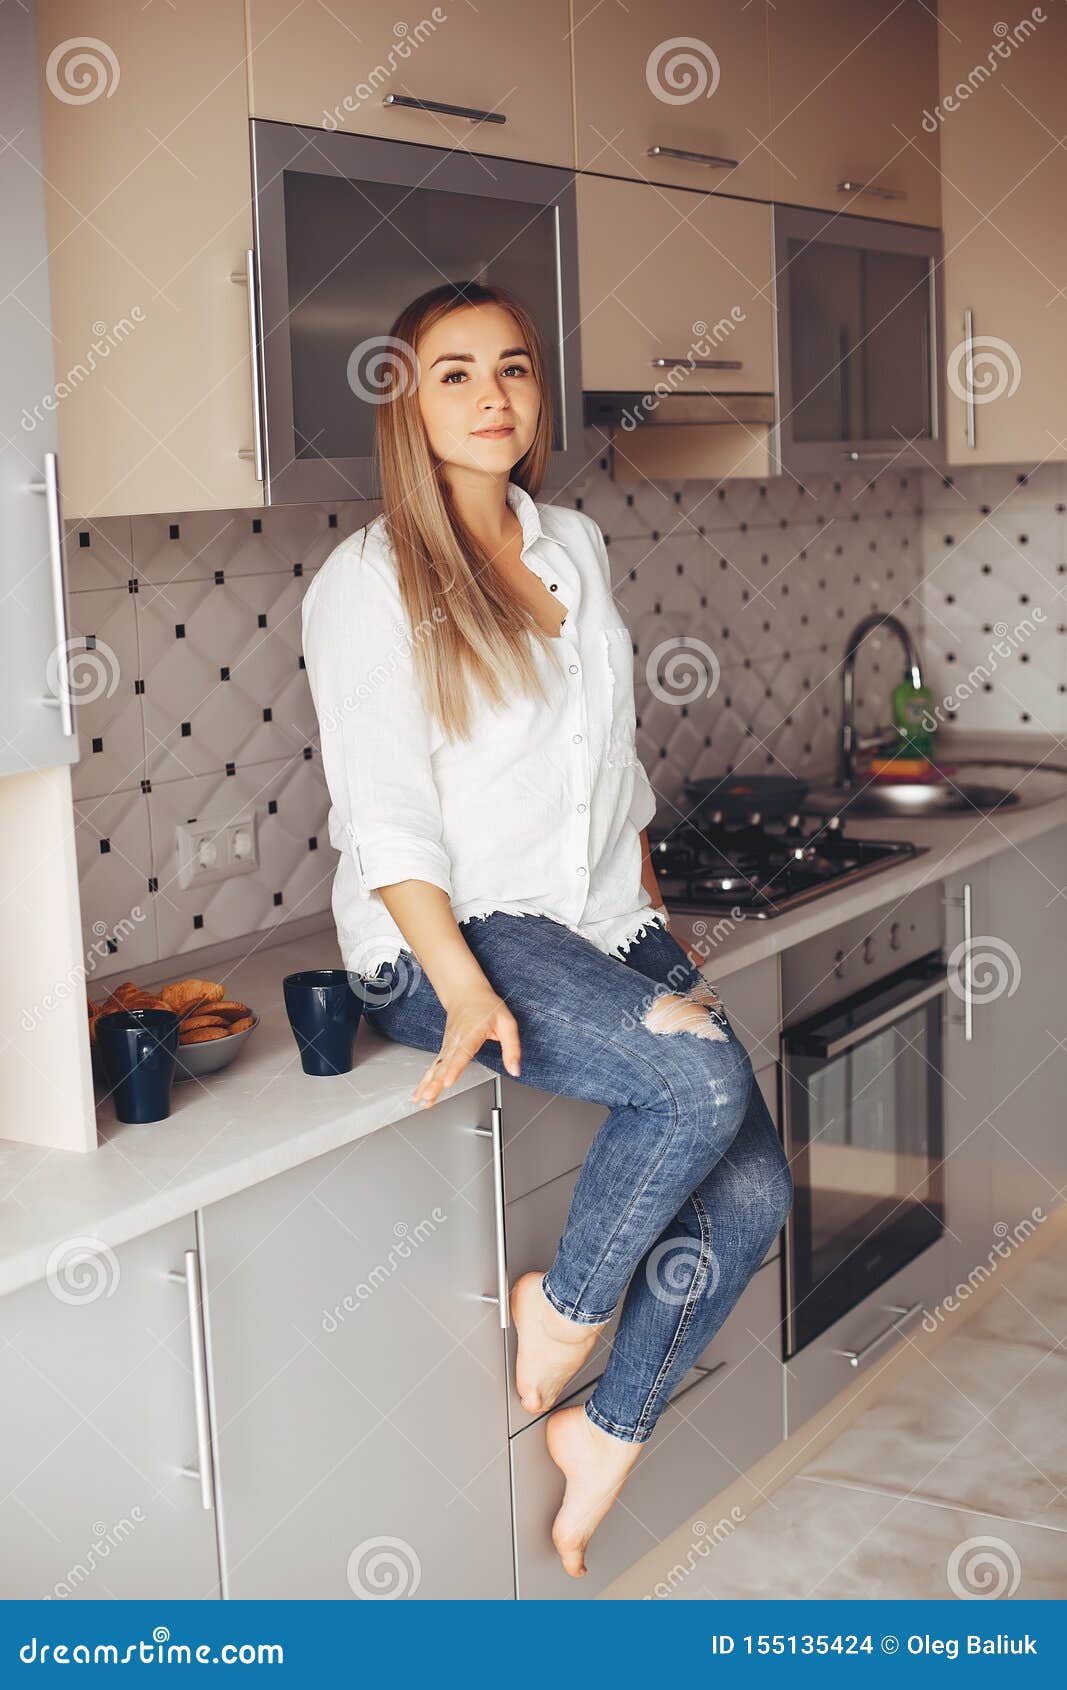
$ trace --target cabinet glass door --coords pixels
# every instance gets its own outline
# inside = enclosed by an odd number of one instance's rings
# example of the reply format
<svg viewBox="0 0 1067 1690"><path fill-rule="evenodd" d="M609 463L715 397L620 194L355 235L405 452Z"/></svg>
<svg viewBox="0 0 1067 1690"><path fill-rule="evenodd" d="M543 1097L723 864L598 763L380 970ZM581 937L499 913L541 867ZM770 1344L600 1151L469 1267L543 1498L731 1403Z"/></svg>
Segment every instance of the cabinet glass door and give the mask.
<svg viewBox="0 0 1067 1690"><path fill-rule="evenodd" d="M576 468L582 442L574 176L567 170L348 134L333 134L256 121L252 124L256 201L256 257L268 503L379 497L373 453L383 363L393 362L386 336L403 305L445 281L478 281L508 288L531 310L545 343L553 418L550 480L562 479Z"/></svg>
<svg viewBox="0 0 1067 1690"><path fill-rule="evenodd" d="M779 320L779 456L786 469L839 471L848 460L927 461L940 456L936 356L938 297L935 263L940 240L936 231L904 229L863 219L836 218L780 207L775 209L776 259Z"/></svg>

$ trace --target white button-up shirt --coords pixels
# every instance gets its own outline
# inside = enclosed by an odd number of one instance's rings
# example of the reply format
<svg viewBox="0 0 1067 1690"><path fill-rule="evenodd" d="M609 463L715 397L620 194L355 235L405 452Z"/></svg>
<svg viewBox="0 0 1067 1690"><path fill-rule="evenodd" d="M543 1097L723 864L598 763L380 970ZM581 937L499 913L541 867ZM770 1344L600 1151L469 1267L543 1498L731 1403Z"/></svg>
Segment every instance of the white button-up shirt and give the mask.
<svg viewBox="0 0 1067 1690"><path fill-rule="evenodd" d="M381 518L341 542L314 577L303 600L303 649L319 724L324 771L331 798L329 838L340 854L333 890L333 910L345 966L362 974L395 959L407 943L375 889L413 877L443 888L458 922L497 911L546 915L585 937L606 953L622 954L645 926L666 920L641 883L640 831L655 816L655 796L636 754L632 641L613 600L606 547L599 526L583 512L536 502L513 482L506 495L523 528L522 560L558 597L567 614L560 637L534 649L549 701L517 693L497 712L474 690L471 738L450 743L420 698L414 675L414 642L433 637L433 623L414 631L401 602L394 558Z"/></svg>

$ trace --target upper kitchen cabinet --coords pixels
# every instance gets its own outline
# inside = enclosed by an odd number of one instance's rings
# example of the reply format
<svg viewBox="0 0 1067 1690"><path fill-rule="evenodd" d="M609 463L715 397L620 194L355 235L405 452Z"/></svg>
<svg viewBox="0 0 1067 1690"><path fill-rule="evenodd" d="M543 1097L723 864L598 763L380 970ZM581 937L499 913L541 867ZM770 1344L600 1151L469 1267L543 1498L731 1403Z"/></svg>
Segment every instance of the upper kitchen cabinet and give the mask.
<svg viewBox="0 0 1067 1690"><path fill-rule="evenodd" d="M940 224L937 128L924 121L937 100L938 27L933 7L914 0L791 0L769 9L771 129L766 148L772 155L773 198L780 202L936 227ZM955 0L957 10L967 12L970 0Z"/></svg>
<svg viewBox="0 0 1067 1690"><path fill-rule="evenodd" d="M36 66L36 36L33 10L10 5L0 10L0 95L5 131L19 141L0 150L0 201L4 208L4 238L0 248L0 507L0 663L0 775L21 774L75 761L79 749L65 663L67 638L62 525L59 510L55 373L51 337L47 239Z"/></svg>
<svg viewBox="0 0 1067 1690"><path fill-rule="evenodd" d="M129 6L122 0L41 0L38 30L59 425L65 513L81 517L260 505L263 491L255 468L246 254L252 245L243 11L239 0L185 0L181 8Z"/></svg>
<svg viewBox="0 0 1067 1690"><path fill-rule="evenodd" d="M768 200L771 190L771 154L763 145L769 126L766 6L739 6L735 0L638 0L637 5L604 7L599 0L575 0L572 6L577 166L581 169Z"/></svg>
<svg viewBox="0 0 1067 1690"><path fill-rule="evenodd" d="M946 418L949 460L953 463L1032 463L1067 457L1063 400L1067 379L1067 237L1063 208L1067 193L1067 157L1063 145L1063 69L1067 59L1067 14L1061 4L1038 9L1007 30L995 0L941 0L940 89L932 117L940 129L944 177Z"/></svg>
<svg viewBox="0 0 1067 1690"><path fill-rule="evenodd" d="M770 393L774 388L770 210L765 205L596 176L578 176L577 187L583 386L586 391L648 393L661 381L674 393Z"/></svg>
<svg viewBox="0 0 1067 1690"><path fill-rule="evenodd" d="M414 26L398 20L395 7L380 0L302 0L247 0L251 111L256 117L569 167L574 164L568 0L494 0L490 7L433 8Z"/></svg>

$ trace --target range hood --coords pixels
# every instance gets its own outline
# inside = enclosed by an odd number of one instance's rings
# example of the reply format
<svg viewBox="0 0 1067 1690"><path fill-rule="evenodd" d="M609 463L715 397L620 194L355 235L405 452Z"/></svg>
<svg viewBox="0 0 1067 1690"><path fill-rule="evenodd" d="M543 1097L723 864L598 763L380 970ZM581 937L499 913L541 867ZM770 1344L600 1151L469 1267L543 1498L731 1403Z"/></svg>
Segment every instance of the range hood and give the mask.
<svg viewBox="0 0 1067 1690"><path fill-rule="evenodd" d="M748 478L764 479L773 472L769 442L776 415L774 395L763 393L748 394L603 392L587 391L582 395L585 426L600 428L610 439L612 478L617 481Z"/></svg>

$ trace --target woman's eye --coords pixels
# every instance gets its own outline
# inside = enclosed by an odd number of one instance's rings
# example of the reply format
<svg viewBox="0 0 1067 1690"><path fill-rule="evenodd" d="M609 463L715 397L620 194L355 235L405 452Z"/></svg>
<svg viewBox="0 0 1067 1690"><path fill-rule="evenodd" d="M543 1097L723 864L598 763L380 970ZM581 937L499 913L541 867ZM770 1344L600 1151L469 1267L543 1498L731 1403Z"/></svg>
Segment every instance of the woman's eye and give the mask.
<svg viewBox="0 0 1067 1690"><path fill-rule="evenodd" d="M509 367L504 373L510 375L515 375L524 376L530 373L525 366L518 365L514 365Z"/></svg>
<svg viewBox="0 0 1067 1690"><path fill-rule="evenodd" d="M457 370L447 373L442 379L442 384L453 384L453 378L457 377L466 379L466 373L462 370Z"/></svg>

